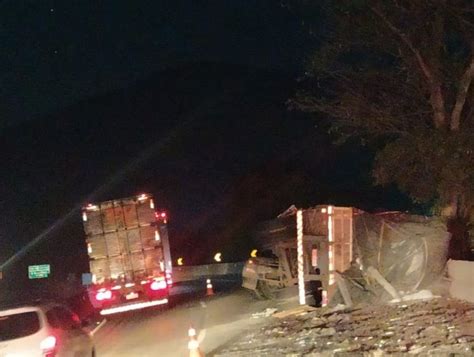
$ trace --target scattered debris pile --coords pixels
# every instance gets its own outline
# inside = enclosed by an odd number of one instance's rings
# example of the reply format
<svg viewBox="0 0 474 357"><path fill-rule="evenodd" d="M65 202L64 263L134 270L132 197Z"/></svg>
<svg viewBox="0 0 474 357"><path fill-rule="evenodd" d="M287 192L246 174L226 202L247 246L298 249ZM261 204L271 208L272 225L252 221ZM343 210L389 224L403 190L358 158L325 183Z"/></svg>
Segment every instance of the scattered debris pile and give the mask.
<svg viewBox="0 0 474 357"><path fill-rule="evenodd" d="M265 356L380 356L412 354L419 356L474 356L474 304L454 299L438 299L415 301L408 301L397 304L383 304L347 309L317 309L306 311L296 309L294 313L286 313L259 330L247 334L240 340L221 352L217 356L242 356L246 355Z"/></svg>
<svg viewBox="0 0 474 357"><path fill-rule="evenodd" d="M449 236L444 223L439 218L411 215L399 212L388 212L377 214L370 214L359 210L354 216L354 261L351 267L342 273L342 277L348 282L347 287L353 303L359 303L370 302L374 303L385 302L397 297L413 293L420 289L432 288L441 278L445 269ZM344 302L338 291L331 301L333 305ZM380 277L376 282L374 278Z"/></svg>
<svg viewBox="0 0 474 357"><path fill-rule="evenodd" d="M277 310L276 308L266 308L264 311L255 313L252 314L252 318L259 318L268 317L274 314Z"/></svg>

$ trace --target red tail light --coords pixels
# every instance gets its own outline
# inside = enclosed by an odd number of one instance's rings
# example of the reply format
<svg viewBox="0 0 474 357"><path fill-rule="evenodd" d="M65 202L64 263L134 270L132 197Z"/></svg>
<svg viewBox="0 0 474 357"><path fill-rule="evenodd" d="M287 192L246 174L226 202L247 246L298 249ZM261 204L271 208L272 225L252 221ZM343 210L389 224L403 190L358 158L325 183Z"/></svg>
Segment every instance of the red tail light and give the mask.
<svg viewBox="0 0 474 357"><path fill-rule="evenodd" d="M109 290L99 290L96 295L96 299L97 301L110 300L112 297L112 292Z"/></svg>
<svg viewBox="0 0 474 357"><path fill-rule="evenodd" d="M44 357L54 357L55 355L55 350L57 342L57 341L56 337L52 336L48 336L40 342L40 348L42 351Z"/></svg>
<svg viewBox="0 0 474 357"><path fill-rule="evenodd" d="M155 217L158 219L160 219L164 221L164 223L166 223L167 215L167 213L165 212L155 212Z"/></svg>
<svg viewBox="0 0 474 357"><path fill-rule="evenodd" d="M155 291L165 289L167 288L167 284L166 281L162 280L158 280L160 281L153 281L150 285L150 289Z"/></svg>

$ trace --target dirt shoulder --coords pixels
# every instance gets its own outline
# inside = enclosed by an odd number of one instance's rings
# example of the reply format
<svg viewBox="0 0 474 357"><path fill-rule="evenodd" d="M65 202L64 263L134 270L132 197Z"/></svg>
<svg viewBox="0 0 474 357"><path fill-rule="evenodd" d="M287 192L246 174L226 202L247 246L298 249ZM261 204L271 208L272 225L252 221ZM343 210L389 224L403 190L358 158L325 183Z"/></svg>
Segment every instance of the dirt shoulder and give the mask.
<svg viewBox="0 0 474 357"><path fill-rule="evenodd" d="M416 301L358 307L337 311L326 308L306 311L296 309L274 315L270 322L263 327L249 332L223 350L215 356L242 356L246 355L265 356L382 356L411 354L421 356L474 356L474 304L455 299L435 298L430 300Z"/></svg>

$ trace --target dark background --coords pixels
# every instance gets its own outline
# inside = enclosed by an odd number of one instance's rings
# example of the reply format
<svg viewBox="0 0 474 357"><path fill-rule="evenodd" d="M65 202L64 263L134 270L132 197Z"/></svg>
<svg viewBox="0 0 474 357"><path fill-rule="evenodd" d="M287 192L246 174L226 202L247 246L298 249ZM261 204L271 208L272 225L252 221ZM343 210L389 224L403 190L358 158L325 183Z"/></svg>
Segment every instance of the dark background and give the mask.
<svg viewBox="0 0 474 357"><path fill-rule="evenodd" d="M304 56L318 41L303 31L299 20L278 2L200 1L142 2L78 2L66 5L62 2L2 2L2 62L0 151L3 155L0 176L0 263L15 254L20 258L4 269L4 280L16 287L27 283L27 264L52 264L52 278L59 280L87 271L88 265L79 209L85 203L151 192L155 197L156 206L168 211L172 254L174 258L183 257L186 264L210 263L215 252L222 251L224 261L245 260L253 246L250 233L257 222L273 217L293 204L302 207L325 203L355 206L365 209L408 209L410 201L392 188L373 187L370 172L372 151L353 142L335 146L322 117L319 122L305 114L289 111L285 102L295 93L298 74L304 72Z"/></svg>

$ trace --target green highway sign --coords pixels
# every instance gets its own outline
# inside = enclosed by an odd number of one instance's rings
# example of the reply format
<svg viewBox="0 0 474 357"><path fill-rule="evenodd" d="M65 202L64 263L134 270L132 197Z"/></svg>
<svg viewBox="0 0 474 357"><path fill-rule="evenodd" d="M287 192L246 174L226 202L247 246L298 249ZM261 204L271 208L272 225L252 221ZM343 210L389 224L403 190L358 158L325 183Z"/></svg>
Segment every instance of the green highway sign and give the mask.
<svg viewBox="0 0 474 357"><path fill-rule="evenodd" d="M28 275L29 279L35 279L46 278L49 276L50 272L50 265L48 264L44 264L42 265L36 265L28 266Z"/></svg>

